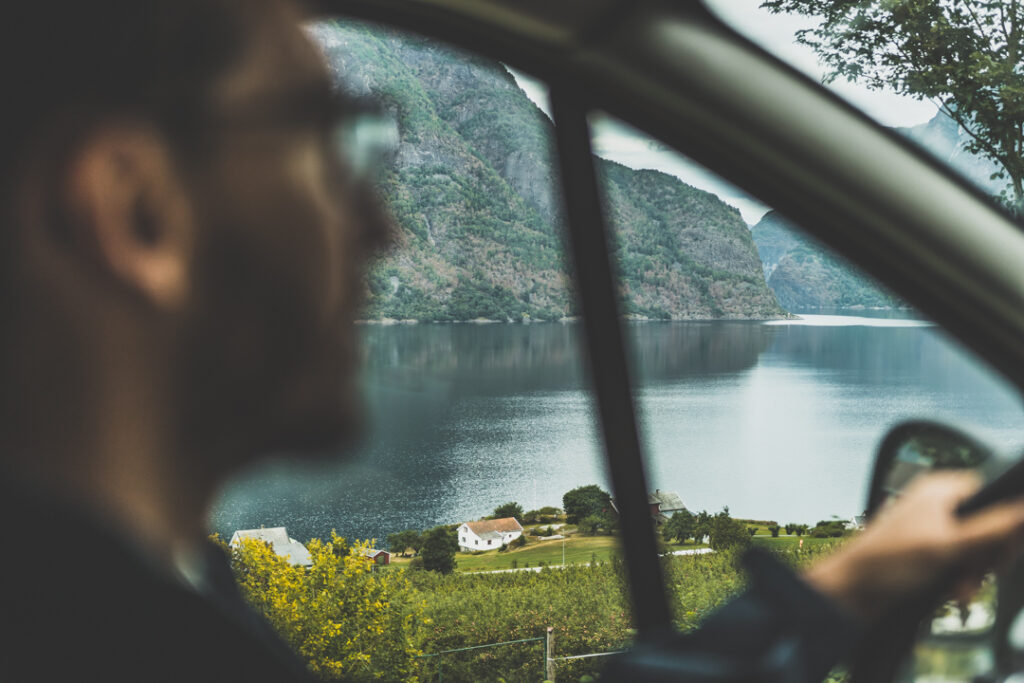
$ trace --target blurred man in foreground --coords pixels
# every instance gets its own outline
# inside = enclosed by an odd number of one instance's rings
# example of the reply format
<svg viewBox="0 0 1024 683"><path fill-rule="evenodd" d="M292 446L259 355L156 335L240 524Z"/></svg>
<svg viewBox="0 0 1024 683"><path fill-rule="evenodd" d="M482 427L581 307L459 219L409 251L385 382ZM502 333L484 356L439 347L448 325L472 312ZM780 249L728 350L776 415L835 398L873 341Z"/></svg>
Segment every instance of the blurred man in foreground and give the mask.
<svg viewBox="0 0 1024 683"><path fill-rule="evenodd" d="M3 225L0 462L7 528L0 619L8 637L0 650L2 680L299 680L304 666L241 601L225 564L205 543L208 507L219 486L237 469L270 452L320 453L351 435L357 422L354 397L355 319L364 267L386 232L383 221L338 154L331 133L347 112L334 109L325 66L300 27L301 14L284 0L100 0L96 2L22 3L0 23L6 125L0 135ZM1004 547L1022 537L1024 505L1004 505L958 523L950 512L977 484L951 475L922 483L875 528L802 580L790 579L821 605L813 625L840 632L846 622L866 622L906 591L930 581L969 552L977 561L971 571L998 560Z"/></svg>

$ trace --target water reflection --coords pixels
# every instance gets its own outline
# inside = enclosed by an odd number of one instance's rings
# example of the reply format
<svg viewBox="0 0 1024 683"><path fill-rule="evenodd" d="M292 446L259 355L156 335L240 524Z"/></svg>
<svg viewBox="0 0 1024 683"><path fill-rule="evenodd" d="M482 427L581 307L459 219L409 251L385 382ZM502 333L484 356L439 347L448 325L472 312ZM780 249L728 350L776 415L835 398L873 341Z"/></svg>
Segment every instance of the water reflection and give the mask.
<svg viewBox="0 0 1024 683"><path fill-rule="evenodd" d="M1004 445L1019 441L1022 412L1013 393L951 348L933 329L917 327L867 327L775 326L752 323L637 323L629 326L633 366L640 385L638 405L649 450L653 486L678 492L690 508L713 510L727 504L737 515L812 522L822 517L860 513L873 450L888 424L910 416L932 416L981 425L982 435ZM236 528L284 524L300 540L336 530L351 537L378 536L405 528L474 518L511 499L528 508L560 504L562 492L580 484L607 484L599 451L593 411L585 386L576 324L460 325L366 326L366 385L371 418L369 443L353 461L312 468L268 464L239 479L226 491L211 520L215 530L228 534Z"/></svg>

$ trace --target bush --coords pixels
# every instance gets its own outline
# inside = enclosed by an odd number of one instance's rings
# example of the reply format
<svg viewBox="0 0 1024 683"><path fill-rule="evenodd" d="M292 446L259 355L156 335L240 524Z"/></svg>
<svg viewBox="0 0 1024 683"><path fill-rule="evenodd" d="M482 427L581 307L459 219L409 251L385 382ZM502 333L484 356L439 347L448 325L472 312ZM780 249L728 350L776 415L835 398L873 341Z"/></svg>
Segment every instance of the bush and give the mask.
<svg viewBox="0 0 1024 683"><path fill-rule="evenodd" d="M822 520L817 523L811 531L812 538L840 538L846 534L846 525L844 521L838 520Z"/></svg>
<svg viewBox="0 0 1024 683"><path fill-rule="evenodd" d="M769 526L769 530L773 538L779 537L780 532L780 528L778 524Z"/></svg>
<svg viewBox="0 0 1024 683"><path fill-rule="evenodd" d="M752 535L745 525L731 518L728 512L728 508L724 508L722 512L715 515L710 522L710 545L712 549L717 550L736 549L741 550L750 546Z"/></svg>
<svg viewBox="0 0 1024 683"><path fill-rule="evenodd" d="M527 539L525 535L526 534L518 536L510 544L518 548L524 547L527 543Z"/></svg>
<svg viewBox="0 0 1024 683"><path fill-rule="evenodd" d="M378 677L390 680L416 679L420 664L418 657L423 652L417 645L425 605L408 603L406 599L412 588L404 572L378 572L362 552L370 547L370 542L355 543L352 552L340 557L334 545L348 549L344 540L333 533L330 543L314 539L308 545L313 564L310 568L296 567L274 553L267 543L245 538L232 552L232 567L243 596L254 609L262 614L294 651L306 661L311 671L320 678L365 681Z"/></svg>

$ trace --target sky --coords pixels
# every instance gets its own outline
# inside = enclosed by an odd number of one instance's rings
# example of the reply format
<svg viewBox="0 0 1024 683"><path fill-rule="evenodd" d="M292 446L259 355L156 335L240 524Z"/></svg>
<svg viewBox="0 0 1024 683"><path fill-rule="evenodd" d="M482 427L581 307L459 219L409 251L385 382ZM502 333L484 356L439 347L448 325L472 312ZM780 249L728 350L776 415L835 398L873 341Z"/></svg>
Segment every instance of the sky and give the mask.
<svg viewBox="0 0 1024 683"><path fill-rule="evenodd" d="M769 208L676 152L669 150L653 139L612 118L605 116L592 119L595 152L600 156L637 169L647 168L660 170L678 177L686 183L718 195L723 201L738 208L747 224L755 224ZM759 8L761 0L705 0L709 8L742 34L813 78L820 80L824 72L811 49L795 43L794 35L797 30L815 25L814 20L788 15L775 15ZM829 87L883 124L889 126L911 126L927 122L937 113L935 105L887 92L871 91L862 86L843 81L837 81ZM547 88L541 83L520 72L510 69L520 85L531 99L550 116L547 98Z"/></svg>

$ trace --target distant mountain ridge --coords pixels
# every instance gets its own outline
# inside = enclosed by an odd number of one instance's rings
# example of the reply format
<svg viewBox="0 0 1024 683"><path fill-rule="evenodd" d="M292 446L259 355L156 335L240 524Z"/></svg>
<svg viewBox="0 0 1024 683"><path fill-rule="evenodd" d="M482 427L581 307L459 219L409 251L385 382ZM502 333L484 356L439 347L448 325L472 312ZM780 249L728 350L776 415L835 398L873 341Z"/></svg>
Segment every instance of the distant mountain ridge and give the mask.
<svg viewBox="0 0 1024 683"><path fill-rule="evenodd" d="M564 258L552 125L500 63L448 50L433 42L355 24L323 23L311 29L326 55L336 81L352 93L377 96L399 121L400 143L395 158L382 179L385 196L399 226L397 249L369 273L367 319L456 320L553 320L575 315ZM786 316L766 284L754 242L738 211L715 197L658 171L637 171L605 160L596 160L605 186L608 217L615 231L613 247L621 275L624 310L635 317L661 319L770 319Z"/></svg>
<svg viewBox="0 0 1024 683"><path fill-rule="evenodd" d="M792 312L806 312L824 308L892 308L905 306L900 300L808 237L775 211L770 211L750 230L761 258L767 283L783 307Z"/></svg>
<svg viewBox="0 0 1024 683"><path fill-rule="evenodd" d="M881 308L904 307L904 303L798 230L772 210L750 229L763 264L766 281L782 306L791 311L805 311L823 308L848 308L852 307ZM1004 188L1004 182L990 178L997 169L995 163L964 151L964 142L968 135L956 122L943 113L937 113L931 120L917 126L895 129L915 142L987 193L996 195Z"/></svg>

